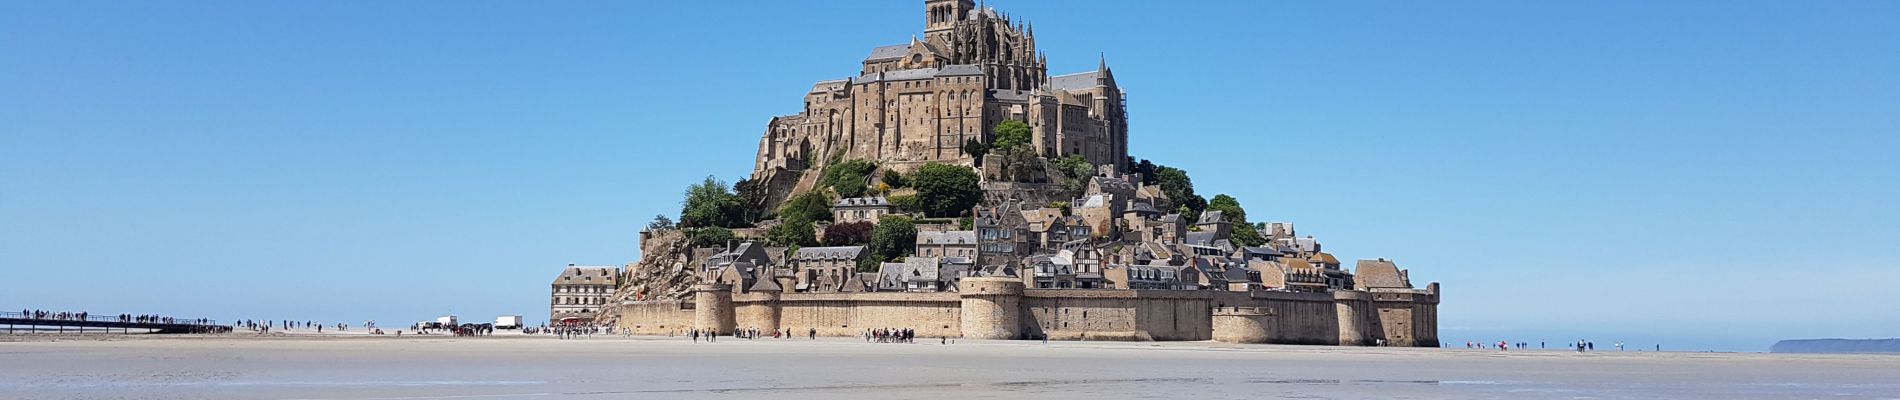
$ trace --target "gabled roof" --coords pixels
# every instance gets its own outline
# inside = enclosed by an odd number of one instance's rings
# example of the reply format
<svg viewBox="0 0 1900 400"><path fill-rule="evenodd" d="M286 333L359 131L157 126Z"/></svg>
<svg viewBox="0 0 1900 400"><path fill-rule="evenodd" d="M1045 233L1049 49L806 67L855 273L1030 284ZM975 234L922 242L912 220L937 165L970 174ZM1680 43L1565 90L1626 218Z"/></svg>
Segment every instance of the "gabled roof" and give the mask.
<svg viewBox="0 0 1900 400"><path fill-rule="evenodd" d="M833 207L890 207L891 203L884 196L874 196L872 197L866 197L846 198L838 200Z"/></svg>
<svg viewBox="0 0 1900 400"><path fill-rule="evenodd" d="M878 61L898 59L908 53L910 48L909 44L893 45L875 47L865 61Z"/></svg>
<svg viewBox="0 0 1900 400"><path fill-rule="evenodd" d="M972 230L952 231L930 231L926 230L917 232L917 244L930 244L973 245L977 244L976 232Z"/></svg>
<svg viewBox="0 0 1900 400"><path fill-rule="evenodd" d="M618 279L618 267L606 266L569 266L554 280L552 284L583 285L613 285Z"/></svg>
<svg viewBox="0 0 1900 400"><path fill-rule="evenodd" d="M809 247L799 248L793 256L793 260L844 260L857 259L864 249L864 246L837 246L835 247Z"/></svg>
<svg viewBox="0 0 1900 400"><path fill-rule="evenodd" d="M1066 75L1054 76L1050 78L1049 87L1056 90L1069 91L1090 89L1098 86L1098 75L1096 71L1085 72Z"/></svg>
<svg viewBox="0 0 1900 400"><path fill-rule="evenodd" d="M749 292L782 292L783 290L781 286L773 279L768 276L757 280L751 287L746 289Z"/></svg>

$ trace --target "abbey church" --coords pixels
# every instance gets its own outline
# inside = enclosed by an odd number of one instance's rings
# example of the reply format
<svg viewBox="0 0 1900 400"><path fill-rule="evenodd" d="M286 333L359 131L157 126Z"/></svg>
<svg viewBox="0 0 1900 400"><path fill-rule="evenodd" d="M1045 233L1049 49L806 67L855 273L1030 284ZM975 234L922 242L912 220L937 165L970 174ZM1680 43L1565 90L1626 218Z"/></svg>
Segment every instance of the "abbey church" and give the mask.
<svg viewBox="0 0 1900 400"><path fill-rule="evenodd" d="M1020 120L1032 127L1032 145L1048 158L1078 155L1098 165L1122 165L1128 158L1125 99L1104 59L1094 70L1050 77L1045 54L1037 49L1033 26L968 0L926 0L924 36L911 38L909 43L872 48L855 77L817 82L805 96L801 113L772 117L761 140L752 179L777 187L790 186L802 170L820 168L833 157L869 160L903 171L930 161L969 165L975 160L961 149L967 141L992 142L992 127L1003 120Z"/></svg>

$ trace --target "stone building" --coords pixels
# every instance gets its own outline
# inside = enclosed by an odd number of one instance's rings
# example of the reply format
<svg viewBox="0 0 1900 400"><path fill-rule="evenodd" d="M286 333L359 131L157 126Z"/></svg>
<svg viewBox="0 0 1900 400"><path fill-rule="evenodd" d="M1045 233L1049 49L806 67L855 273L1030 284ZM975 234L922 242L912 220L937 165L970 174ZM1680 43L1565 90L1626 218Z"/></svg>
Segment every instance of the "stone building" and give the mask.
<svg viewBox="0 0 1900 400"><path fill-rule="evenodd" d="M975 161L961 149L968 140L991 143L993 126L1005 120L1024 121L1031 127L1031 145L1046 157L1078 155L1098 165L1122 166L1127 160L1128 129L1124 96L1104 58L1094 70L1050 77L1045 56L1037 47L1033 27L990 8L979 8L973 0L925 0L926 22L923 38L914 37L907 43L876 47L862 60L855 76L818 82L804 95L800 112L771 118L759 143L752 180L765 183L768 202L773 205L795 191L810 190L819 170L833 158L873 160L884 166L904 170L930 161L972 165Z"/></svg>
<svg viewBox="0 0 1900 400"><path fill-rule="evenodd" d="M833 206L834 223L844 223L865 222L878 223L883 216L891 214L895 211L895 207L885 197L879 196L872 197L846 198L838 200Z"/></svg>
<svg viewBox="0 0 1900 400"><path fill-rule="evenodd" d="M788 258L787 263L794 276L793 290L800 292L848 292L863 291L866 285L858 277L857 266L867 256L863 246L839 246L837 247L811 247L799 248Z"/></svg>
<svg viewBox="0 0 1900 400"><path fill-rule="evenodd" d="M916 248L916 255L924 257L961 257L973 259L977 257L978 243L975 231L919 231L915 242Z"/></svg>
<svg viewBox="0 0 1900 400"><path fill-rule="evenodd" d="M1030 254L1035 248L1034 238L1029 231L1029 225L1019 210L1019 206L1014 203L1005 202L994 205L977 207L972 225L977 232L978 246L978 257L975 264L986 271L1017 266L1021 258Z"/></svg>
<svg viewBox="0 0 1900 400"><path fill-rule="evenodd" d="M580 323L589 323L595 319L602 307L606 306L618 287L618 283L620 268L611 266L578 266L571 264L552 281L549 322L559 323L565 320Z"/></svg>

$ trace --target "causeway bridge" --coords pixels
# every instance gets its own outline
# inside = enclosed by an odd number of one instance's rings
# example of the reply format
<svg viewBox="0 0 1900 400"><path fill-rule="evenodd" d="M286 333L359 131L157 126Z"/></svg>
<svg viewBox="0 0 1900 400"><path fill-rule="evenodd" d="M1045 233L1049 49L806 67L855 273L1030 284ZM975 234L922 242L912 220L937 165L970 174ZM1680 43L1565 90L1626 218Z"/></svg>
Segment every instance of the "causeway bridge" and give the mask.
<svg viewBox="0 0 1900 400"><path fill-rule="evenodd" d="M54 333L63 332L82 333L86 332L127 333L137 330L147 333L170 334L199 333L229 333L233 327L218 324L215 320L205 319L174 319L155 321L140 321L136 319L122 319L116 315L88 315L84 318L68 315L61 318L48 317L42 318L18 312L0 312L0 325L8 334L17 333Z"/></svg>

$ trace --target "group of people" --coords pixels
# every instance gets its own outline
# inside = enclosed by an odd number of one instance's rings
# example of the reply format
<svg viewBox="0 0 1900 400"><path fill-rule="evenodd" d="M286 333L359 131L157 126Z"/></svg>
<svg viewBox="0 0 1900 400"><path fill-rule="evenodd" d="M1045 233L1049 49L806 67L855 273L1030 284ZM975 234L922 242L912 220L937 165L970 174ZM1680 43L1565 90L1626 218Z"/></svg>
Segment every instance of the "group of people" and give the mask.
<svg viewBox="0 0 1900 400"><path fill-rule="evenodd" d="M279 329L307 329L322 333L327 326L335 331L348 331L351 325L343 323L337 323L333 325L328 325L312 321L280 320L258 320L242 319L236 321L231 325L233 329L246 329L256 333L263 334ZM374 333L380 333L380 329L376 329L374 321L366 321L364 325Z"/></svg>
<svg viewBox="0 0 1900 400"><path fill-rule="evenodd" d="M1465 344L1468 349L1487 349L1494 348L1500 351L1508 351L1511 347L1516 347L1520 349L1525 349L1529 347L1529 342L1515 342L1499 341L1491 344L1475 341L1467 341ZM1585 339L1580 339L1570 345L1572 349L1577 352L1583 352L1594 351L1594 343ZM1623 351L1626 347L1621 341L1614 344L1616 351ZM1547 348L1547 342L1539 342L1539 348ZM1660 346L1656 345L1656 351L1660 351Z"/></svg>
<svg viewBox="0 0 1900 400"><path fill-rule="evenodd" d="M703 336L708 343L715 342L719 334L713 330L690 328L685 330L684 335L689 337L697 344ZM768 333L756 328L734 329L730 336L735 338L753 340L765 337ZM776 339L790 339L795 337L794 331L790 328L769 330L769 336ZM804 336L811 340L816 340L816 328L809 328Z"/></svg>
<svg viewBox="0 0 1900 400"><path fill-rule="evenodd" d="M208 319L181 319L154 314L118 314L112 319L122 323L146 323L208 325L212 322ZM83 311L75 312L23 309L20 313L23 318L30 319L64 321L89 321L92 316L89 312ZM110 321L102 319L101 321Z"/></svg>
<svg viewBox="0 0 1900 400"><path fill-rule="evenodd" d="M914 329L908 328L878 328L865 330L861 335L868 343L872 342L877 343L914 343L915 335Z"/></svg>

